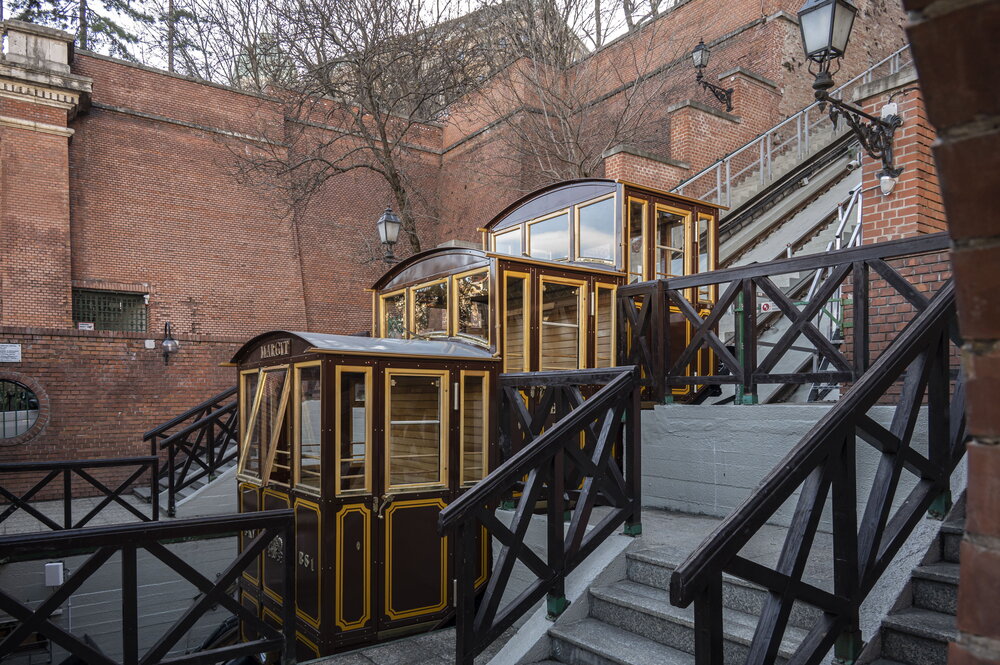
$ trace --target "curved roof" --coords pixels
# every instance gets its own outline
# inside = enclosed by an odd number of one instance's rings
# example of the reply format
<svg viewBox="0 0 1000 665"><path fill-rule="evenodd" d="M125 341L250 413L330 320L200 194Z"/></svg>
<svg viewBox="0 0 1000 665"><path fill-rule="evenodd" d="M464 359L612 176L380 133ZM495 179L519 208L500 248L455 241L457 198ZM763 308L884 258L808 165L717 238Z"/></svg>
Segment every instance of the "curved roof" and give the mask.
<svg viewBox="0 0 1000 665"><path fill-rule="evenodd" d="M384 290L393 285L421 281L434 275L452 273L465 268L470 269L489 264L489 259L483 250L467 248L447 247L438 247L410 256L394 265L382 275L372 288L377 291Z"/></svg>
<svg viewBox="0 0 1000 665"><path fill-rule="evenodd" d="M565 208L569 205L614 192L618 185L617 181L603 178L586 178L559 182L543 187L520 198L509 205L492 219L485 227L489 231L494 231Z"/></svg>
<svg viewBox="0 0 1000 665"><path fill-rule="evenodd" d="M232 357L230 363L238 363L244 353L263 338L278 335L295 337L307 344L309 352L338 353L355 355L384 356L408 356L478 360L494 360L492 353L487 349L447 338L437 339L401 339L377 338L321 333L274 330L256 336L244 344Z"/></svg>

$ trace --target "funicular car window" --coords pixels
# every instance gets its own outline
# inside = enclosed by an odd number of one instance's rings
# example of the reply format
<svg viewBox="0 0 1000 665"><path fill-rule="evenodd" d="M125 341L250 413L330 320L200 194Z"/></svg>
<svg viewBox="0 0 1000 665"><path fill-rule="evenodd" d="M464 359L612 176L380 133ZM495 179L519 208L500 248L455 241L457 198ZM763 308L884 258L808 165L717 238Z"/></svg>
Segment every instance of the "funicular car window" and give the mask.
<svg viewBox="0 0 1000 665"><path fill-rule="evenodd" d="M494 251L498 253L518 256L522 256L522 226L518 225L517 227L511 230L496 234L494 237Z"/></svg>
<svg viewBox="0 0 1000 665"><path fill-rule="evenodd" d="M247 433L243 443L239 472L261 477L262 483L267 483L275 466L275 459L280 450L286 456L288 452L288 432L285 425L290 389L289 372L287 366L263 369L259 382L253 410L250 416ZM287 458L285 460L284 478L279 464L279 473L274 479L279 482L288 482L287 471Z"/></svg>
<svg viewBox="0 0 1000 665"><path fill-rule="evenodd" d="M527 351L528 346L527 323L526 315L528 311L528 274L505 272L504 324L503 328L504 342L504 371L510 371L519 372L528 370L527 362L528 358Z"/></svg>
<svg viewBox="0 0 1000 665"><path fill-rule="evenodd" d="M582 260L598 261L613 264L615 260L615 200L613 196L594 203L578 206L578 246L577 259Z"/></svg>
<svg viewBox="0 0 1000 665"><path fill-rule="evenodd" d="M372 369L362 367L338 367L336 378L336 405L339 422L337 436L337 492L341 494L356 492L366 492L369 488L369 478L371 423L371 413L369 401Z"/></svg>
<svg viewBox="0 0 1000 665"><path fill-rule="evenodd" d="M462 371L461 401L462 414L461 429L461 482L466 485L475 483L485 477L488 424L487 372Z"/></svg>
<svg viewBox="0 0 1000 665"><path fill-rule="evenodd" d="M549 260L567 260L569 256L569 215L568 211L558 215L539 221L528 224L529 246L528 254L532 257Z"/></svg>
<svg viewBox="0 0 1000 665"><path fill-rule="evenodd" d="M697 257L697 273L703 273L709 271L714 262L714 239L711 232L713 218L699 213L695 237ZM716 285L710 285L698 288L698 300L702 302L715 302Z"/></svg>
<svg viewBox="0 0 1000 665"><path fill-rule="evenodd" d="M444 467L443 462L446 457L443 434L447 429L443 419L443 406L446 402L447 385L444 373L398 373L389 371L387 375L388 388L388 445L387 474L390 488L417 486L439 485L444 483Z"/></svg>
<svg viewBox="0 0 1000 665"><path fill-rule="evenodd" d="M487 269L479 271L455 276L456 306L456 334L471 337L489 343L489 273Z"/></svg>
<svg viewBox="0 0 1000 665"><path fill-rule="evenodd" d="M581 328L580 321L582 285L570 284L543 280L541 286L541 370L579 369L580 365L580 350Z"/></svg>
<svg viewBox="0 0 1000 665"><path fill-rule="evenodd" d="M595 356L595 367L614 367L615 329L614 319L615 299L615 289L614 285L595 284Z"/></svg>
<svg viewBox="0 0 1000 665"><path fill-rule="evenodd" d="M318 361L304 365L295 366L296 402L295 429L296 449L296 486L314 492L321 491L322 470L321 464L321 365Z"/></svg>
<svg viewBox="0 0 1000 665"><path fill-rule="evenodd" d="M406 310L406 292L402 291L397 293L386 295L381 298L382 322L382 337L402 339L406 336L407 329Z"/></svg>
<svg viewBox="0 0 1000 665"><path fill-rule="evenodd" d="M421 336L434 335L448 335L448 280L441 281L418 287L412 288L413 311L412 320L413 324L412 331L415 335Z"/></svg>
<svg viewBox="0 0 1000 665"><path fill-rule="evenodd" d="M646 201L630 199L628 207L628 227L627 231L628 253L628 265L629 283L644 281L644 261L646 244L645 240L644 225L646 206Z"/></svg>
<svg viewBox="0 0 1000 665"><path fill-rule="evenodd" d="M690 215L677 211L657 206L656 213L656 271L659 278L679 277L685 275L685 228Z"/></svg>

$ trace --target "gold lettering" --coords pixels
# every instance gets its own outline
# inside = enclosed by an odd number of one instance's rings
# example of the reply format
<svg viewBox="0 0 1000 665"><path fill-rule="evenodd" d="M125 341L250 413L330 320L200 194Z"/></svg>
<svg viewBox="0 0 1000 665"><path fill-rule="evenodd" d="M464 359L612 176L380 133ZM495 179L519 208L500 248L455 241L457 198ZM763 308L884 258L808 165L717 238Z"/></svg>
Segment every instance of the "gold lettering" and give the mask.
<svg viewBox="0 0 1000 665"><path fill-rule="evenodd" d="M285 339L260 346L260 359L262 360L283 355L287 355L290 351L290 339Z"/></svg>

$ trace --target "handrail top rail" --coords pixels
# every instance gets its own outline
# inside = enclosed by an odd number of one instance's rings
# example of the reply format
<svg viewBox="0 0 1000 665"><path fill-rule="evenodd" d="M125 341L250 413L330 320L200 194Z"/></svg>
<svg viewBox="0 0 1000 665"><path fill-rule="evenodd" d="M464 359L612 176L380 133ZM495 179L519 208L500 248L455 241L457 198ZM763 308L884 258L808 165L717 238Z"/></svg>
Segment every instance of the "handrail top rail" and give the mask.
<svg viewBox="0 0 1000 665"><path fill-rule="evenodd" d="M157 456L137 456L135 457L104 458L73 460L64 460L33 462L0 462L0 473L7 472L17 472L37 470L52 470L82 468L99 468L148 464L159 461Z"/></svg>
<svg viewBox="0 0 1000 665"><path fill-rule="evenodd" d="M622 374L634 371L634 366L626 365L609 368L601 368L566 370L554 370L539 372L528 372L506 373L500 375L499 382L501 386L558 386L607 384Z"/></svg>
<svg viewBox="0 0 1000 665"><path fill-rule="evenodd" d="M773 503L787 500L816 465L824 452L823 447L830 437L847 426L847 420L854 410L885 391L897 378L889 372L898 365L909 362L939 329L935 324L947 315L954 302L954 282L950 279L937 293L928 306L904 328L893 344L874 362L872 366L822 418L762 481L752 493L675 569L670 582L671 603L684 607L692 603L699 591L709 582L707 578L731 560L766 521L773 511Z"/></svg>
<svg viewBox="0 0 1000 665"><path fill-rule="evenodd" d="M790 116L782 120L741 146L715 161L700 171L686 179L674 187L670 192L677 193L697 179L707 174L733 158L740 153L754 146L770 134L814 108L819 106L820 101L814 101ZM863 78L870 73L898 56L910 48L910 44L906 44L891 54L831 91L831 95L836 95Z"/></svg>
<svg viewBox="0 0 1000 665"><path fill-rule="evenodd" d="M844 249L828 251L765 262L733 267L709 272L639 283L660 282L670 289L682 289L734 281L740 279L753 278L807 271L876 259L893 259L948 250L951 246L951 238L947 231ZM620 286L619 292L626 289Z"/></svg>
<svg viewBox="0 0 1000 665"><path fill-rule="evenodd" d="M214 396L191 408L179 415L144 433L142 441L146 441L155 436L162 434L165 430L169 429L190 418L196 413L222 401L236 393L238 389L238 386L233 386Z"/></svg>
<svg viewBox="0 0 1000 665"><path fill-rule="evenodd" d="M292 524L294 517L294 509L281 509L239 514L222 515L164 522L143 522L118 525L89 527L48 532L0 535L0 551L6 556L21 553L37 554L42 553L53 554L78 550L138 543L142 541L177 539L187 540L210 535L220 535L254 529Z"/></svg>
<svg viewBox="0 0 1000 665"><path fill-rule="evenodd" d="M238 402L235 400L220 407L201 419L194 421L180 430L172 433L161 440L158 445L161 450L166 448L176 440L185 438L189 434L200 429L213 421L218 420L232 411L237 408Z"/></svg>
<svg viewBox="0 0 1000 665"><path fill-rule="evenodd" d="M540 434L526 446L446 507L439 513L438 528L440 534L452 527L497 492L506 489L513 480L524 474L524 467L532 466L550 454L555 454L557 447L568 433L578 427L580 423L588 421L591 413L605 407L616 399L619 393L632 388L639 375L638 366L626 366L615 369L622 370L616 378L601 388L579 407Z"/></svg>

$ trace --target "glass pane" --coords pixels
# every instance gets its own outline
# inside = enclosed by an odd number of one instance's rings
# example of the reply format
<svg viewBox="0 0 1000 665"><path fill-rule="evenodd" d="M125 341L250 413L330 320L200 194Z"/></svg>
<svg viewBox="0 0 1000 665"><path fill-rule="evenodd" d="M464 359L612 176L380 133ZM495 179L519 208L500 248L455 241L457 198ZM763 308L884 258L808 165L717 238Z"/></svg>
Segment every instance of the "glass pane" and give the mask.
<svg viewBox="0 0 1000 665"><path fill-rule="evenodd" d="M613 325L614 290L609 288L597 288L596 293L596 367L610 367L614 366L613 347L614 332Z"/></svg>
<svg viewBox="0 0 1000 665"><path fill-rule="evenodd" d="M297 436L299 449L298 466L298 485L320 491L321 484L321 366L310 366L298 369L299 394L298 417L298 429Z"/></svg>
<svg viewBox="0 0 1000 665"><path fill-rule="evenodd" d="M19 383L8 380L0 380L0 439L16 437L28 431L37 421L39 406L39 402L36 395L27 387Z"/></svg>
<svg viewBox="0 0 1000 665"><path fill-rule="evenodd" d="M685 216L664 210L657 210L656 255L657 276L661 278L680 276L684 275L684 226Z"/></svg>
<svg viewBox="0 0 1000 665"><path fill-rule="evenodd" d="M569 217L568 213L529 225L529 253L531 257L550 260L565 260L569 258Z"/></svg>
<svg viewBox="0 0 1000 665"><path fill-rule="evenodd" d="M697 230L698 272L703 273L709 271L710 262L709 262L711 247L709 232L709 219L700 216L698 220ZM711 299L710 293L711 289L709 285L698 289L698 296L700 300L707 301Z"/></svg>
<svg viewBox="0 0 1000 665"><path fill-rule="evenodd" d="M258 388L260 372L243 375L243 392L241 398L241 417L243 421L243 429L242 434L245 440L251 427L250 419ZM259 475L259 459L259 437L255 431L250 433L249 444L246 449L246 461L243 467L245 471Z"/></svg>
<svg viewBox="0 0 1000 665"><path fill-rule="evenodd" d="M521 227L519 226L513 230L495 235L495 252L505 254L519 256L522 254Z"/></svg>
<svg viewBox="0 0 1000 665"><path fill-rule="evenodd" d="M367 490L366 475L368 444L368 406L367 399L368 387L365 373L361 372L341 372L338 389L340 397L338 465L340 472L340 491Z"/></svg>
<svg viewBox="0 0 1000 665"><path fill-rule="evenodd" d="M458 291L458 334L479 338L485 342L489 339L489 271L484 271L456 279Z"/></svg>
<svg viewBox="0 0 1000 665"><path fill-rule="evenodd" d="M246 448L247 457L244 471L260 476L263 462L267 460L270 453L271 439L275 426L283 422L283 414L279 409L287 372L286 368L263 371L262 384L259 389L260 399L256 417L250 425L249 444ZM278 448L287 451L287 432L279 432Z"/></svg>
<svg viewBox="0 0 1000 665"><path fill-rule="evenodd" d="M400 293L395 295L382 298L384 316L383 327L383 337L400 339L405 337L406 329L406 302L405 293Z"/></svg>
<svg viewBox="0 0 1000 665"><path fill-rule="evenodd" d="M526 332L525 317L526 310L525 303L525 278L514 276L507 276L505 281L506 303L506 312L504 330L505 339L504 348L504 363L505 371L527 371L525 352L525 336Z"/></svg>
<svg viewBox="0 0 1000 665"><path fill-rule="evenodd" d="M590 258L614 262L615 256L615 230L614 199L610 198L599 202L579 208L579 258Z"/></svg>
<svg viewBox="0 0 1000 665"><path fill-rule="evenodd" d="M466 484L476 482L484 477L485 447L487 408L485 389L485 377L477 375L465 375L463 379L462 426L462 474L461 483Z"/></svg>
<svg viewBox="0 0 1000 665"><path fill-rule="evenodd" d="M579 369L579 353L580 331L579 319L580 305L580 287L572 285L548 283L543 283L542 291L541 324L541 370Z"/></svg>
<svg viewBox="0 0 1000 665"><path fill-rule="evenodd" d="M441 377L418 375L395 375L390 382L389 487L404 485L442 483L441 470L442 451L441 394Z"/></svg>
<svg viewBox="0 0 1000 665"><path fill-rule="evenodd" d="M414 313L413 332L418 335L448 335L448 285L446 281L413 289L414 307Z"/></svg>
<svg viewBox="0 0 1000 665"><path fill-rule="evenodd" d="M629 253L629 282L643 281L644 277L643 232L643 227L645 204L639 201L631 201L629 205L629 229L628 233Z"/></svg>

